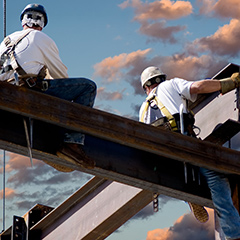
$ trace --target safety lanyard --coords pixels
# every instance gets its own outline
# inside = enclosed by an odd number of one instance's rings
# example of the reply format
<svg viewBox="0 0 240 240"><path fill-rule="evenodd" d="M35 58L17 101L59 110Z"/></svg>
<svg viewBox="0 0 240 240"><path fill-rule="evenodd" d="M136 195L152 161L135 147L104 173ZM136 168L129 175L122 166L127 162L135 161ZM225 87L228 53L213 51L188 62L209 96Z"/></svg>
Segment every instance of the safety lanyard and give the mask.
<svg viewBox="0 0 240 240"><path fill-rule="evenodd" d="M153 91L153 95L147 97L146 99L146 103L141 116L140 121L143 122L144 122L144 118L150 105L151 101L155 100L157 106L160 110L166 117L171 125L172 131L176 131L178 130L176 122L174 118L170 112L168 110L162 103L156 95L156 89L157 89L156 87Z"/></svg>

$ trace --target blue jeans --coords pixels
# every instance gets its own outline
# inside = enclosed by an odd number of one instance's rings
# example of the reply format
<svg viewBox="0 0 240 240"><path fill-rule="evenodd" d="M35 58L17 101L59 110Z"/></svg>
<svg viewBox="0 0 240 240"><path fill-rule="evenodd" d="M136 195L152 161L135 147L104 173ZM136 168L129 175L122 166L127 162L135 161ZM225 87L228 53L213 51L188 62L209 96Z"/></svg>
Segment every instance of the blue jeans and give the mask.
<svg viewBox="0 0 240 240"><path fill-rule="evenodd" d="M231 194L231 190L229 182L227 178L224 174L218 173L214 171L203 168L200 168L200 170L204 177L205 177L207 182L210 189L212 199L217 215L218 216L220 225L224 233L227 238L232 239L240 238L240 217L238 212L234 206L232 201Z"/></svg>
<svg viewBox="0 0 240 240"><path fill-rule="evenodd" d="M84 105L89 107L93 106L96 94L96 88L97 90L96 84L92 81L88 79L84 78L69 78L67 79L54 79L49 81L49 88L43 93L53 96L66 100ZM65 132L64 135L64 142L71 143L84 144L84 134L72 131L68 130L70 131Z"/></svg>

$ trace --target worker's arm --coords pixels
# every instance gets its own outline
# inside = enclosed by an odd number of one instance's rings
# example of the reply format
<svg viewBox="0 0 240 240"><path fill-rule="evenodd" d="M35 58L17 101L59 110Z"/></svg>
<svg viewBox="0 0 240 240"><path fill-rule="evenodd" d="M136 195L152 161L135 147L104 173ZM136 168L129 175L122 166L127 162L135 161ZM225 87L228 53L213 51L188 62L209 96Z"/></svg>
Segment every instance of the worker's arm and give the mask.
<svg viewBox="0 0 240 240"><path fill-rule="evenodd" d="M209 93L219 91L221 90L221 86L220 81L216 80L202 80L193 83L190 88L190 93L193 94L198 94Z"/></svg>
<svg viewBox="0 0 240 240"><path fill-rule="evenodd" d="M240 86L240 75L239 73L235 73L229 78L227 78L219 80L203 80L195 82L191 85L190 89L190 93L192 94L196 94L209 93L219 91L223 94L224 94Z"/></svg>

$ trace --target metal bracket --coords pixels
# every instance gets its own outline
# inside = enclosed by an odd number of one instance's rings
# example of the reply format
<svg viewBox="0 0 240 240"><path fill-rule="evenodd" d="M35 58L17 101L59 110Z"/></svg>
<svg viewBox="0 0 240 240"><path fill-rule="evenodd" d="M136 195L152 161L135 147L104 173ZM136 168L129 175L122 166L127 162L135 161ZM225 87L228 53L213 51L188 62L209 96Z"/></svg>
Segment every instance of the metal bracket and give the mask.
<svg viewBox="0 0 240 240"><path fill-rule="evenodd" d="M27 238L27 228L26 223L23 217L13 216L13 224L12 229L11 240L26 240Z"/></svg>
<svg viewBox="0 0 240 240"><path fill-rule="evenodd" d="M154 212L158 212L159 209L157 208L159 208L158 199L159 194L158 193L154 193L153 196L153 208Z"/></svg>

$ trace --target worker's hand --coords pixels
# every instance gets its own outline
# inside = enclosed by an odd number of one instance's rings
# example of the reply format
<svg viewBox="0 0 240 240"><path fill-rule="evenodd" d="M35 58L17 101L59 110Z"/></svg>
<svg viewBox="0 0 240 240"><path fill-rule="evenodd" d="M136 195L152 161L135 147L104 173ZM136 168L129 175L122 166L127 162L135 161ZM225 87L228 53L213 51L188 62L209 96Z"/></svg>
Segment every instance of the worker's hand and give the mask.
<svg viewBox="0 0 240 240"><path fill-rule="evenodd" d="M233 73L231 77L232 81L236 84L235 85L236 88L240 86L240 75L237 71L236 73Z"/></svg>
<svg viewBox="0 0 240 240"><path fill-rule="evenodd" d="M221 84L221 93L224 94L240 86L240 75L237 71L235 74L234 72L230 78L227 78L219 80Z"/></svg>

